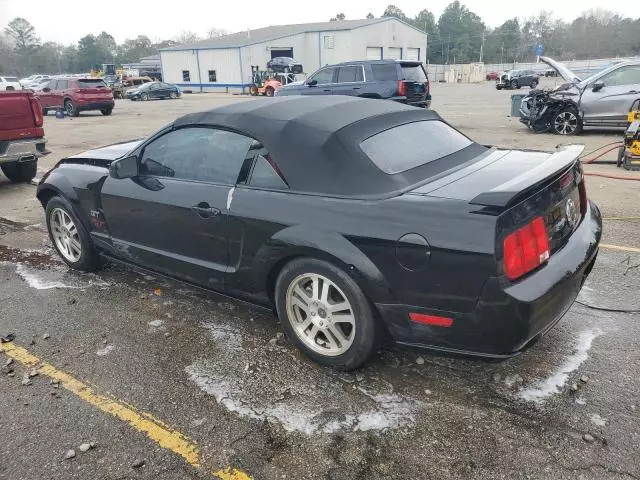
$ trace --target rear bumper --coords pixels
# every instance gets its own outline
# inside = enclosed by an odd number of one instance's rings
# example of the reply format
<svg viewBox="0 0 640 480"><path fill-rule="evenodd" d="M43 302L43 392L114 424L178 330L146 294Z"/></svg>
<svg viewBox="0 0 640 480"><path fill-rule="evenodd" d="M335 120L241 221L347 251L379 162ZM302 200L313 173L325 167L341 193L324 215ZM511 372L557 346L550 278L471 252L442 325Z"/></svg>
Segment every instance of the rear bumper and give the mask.
<svg viewBox="0 0 640 480"><path fill-rule="evenodd" d="M485 284L474 310L467 313L438 311L419 306L375 304L392 335L398 343L453 353L492 358L508 358L521 352L533 344L556 324L572 305L595 262L602 230L601 214L595 204L590 203L586 216L565 246L554 254L545 266L518 282L511 284L498 277L491 277ZM448 328L423 325L409 321L409 311L453 318L454 323Z"/></svg>
<svg viewBox="0 0 640 480"><path fill-rule="evenodd" d="M80 103L79 101L76 105L77 111L100 110L110 108L114 108L115 104L116 103L112 100L108 101L90 102Z"/></svg>
<svg viewBox="0 0 640 480"><path fill-rule="evenodd" d="M46 140L43 136L39 138L35 138L11 141L0 141L0 163L6 163L20 161L25 161L39 158L50 153L46 148Z"/></svg>
<svg viewBox="0 0 640 480"><path fill-rule="evenodd" d="M388 99L409 105L414 106L421 108L430 108L432 100L430 94L423 99L417 100L411 100L404 96L392 97Z"/></svg>

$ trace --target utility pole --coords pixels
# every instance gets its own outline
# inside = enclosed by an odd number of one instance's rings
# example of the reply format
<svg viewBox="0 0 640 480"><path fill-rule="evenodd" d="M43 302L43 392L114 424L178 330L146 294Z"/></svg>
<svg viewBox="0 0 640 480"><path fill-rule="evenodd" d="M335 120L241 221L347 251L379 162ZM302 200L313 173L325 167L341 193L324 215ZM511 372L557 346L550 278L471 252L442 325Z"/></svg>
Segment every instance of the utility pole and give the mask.
<svg viewBox="0 0 640 480"><path fill-rule="evenodd" d="M483 31L482 35L482 39L481 44L479 62L482 63L483 61L483 49L485 37L485 32Z"/></svg>
<svg viewBox="0 0 640 480"><path fill-rule="evenodd" d="M427 26L428 26L427 22L427 18L425 18L425 42L426 40L425 49L425 58L424 62L426 66L428 63L428 35Z"/></svg>
<svg viewBox="0 0 640 480"><path fill-rule="evenodd" d="M501 51L501 67L504 71L504 65L503 61L504 53L504 41L502 42Z"/></svg>

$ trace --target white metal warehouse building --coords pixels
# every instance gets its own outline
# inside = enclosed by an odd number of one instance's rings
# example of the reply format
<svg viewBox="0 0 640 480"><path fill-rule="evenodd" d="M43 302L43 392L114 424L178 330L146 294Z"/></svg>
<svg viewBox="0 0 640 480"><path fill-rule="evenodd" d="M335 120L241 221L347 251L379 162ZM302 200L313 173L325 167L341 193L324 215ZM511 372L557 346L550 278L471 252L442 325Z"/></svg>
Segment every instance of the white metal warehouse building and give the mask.
<svg viewBox="0 0 640 480"><path fill-rule="evenodd" d="M178 85L184 90L242 92L251 84L251 65L257 65L264 71L268 60L274 57L292 57L303 64L305 73L311 73L325 65L354 60L373 59L400 59L424 61L427 44L427 34L391 16L378 19L339 21L305 24L274 26L222 36L193 44L173 47L161 50L161 61L163 81Z"/></svg>

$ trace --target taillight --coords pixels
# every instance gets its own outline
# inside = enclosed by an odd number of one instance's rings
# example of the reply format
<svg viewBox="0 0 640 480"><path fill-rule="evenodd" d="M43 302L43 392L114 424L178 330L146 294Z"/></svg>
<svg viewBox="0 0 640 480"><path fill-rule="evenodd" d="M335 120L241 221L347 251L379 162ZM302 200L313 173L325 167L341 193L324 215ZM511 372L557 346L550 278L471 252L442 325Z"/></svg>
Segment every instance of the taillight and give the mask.
<svg viewBox="0 0 640 480"><path fill-rule="evenodd" d="M504 240L504 268L506 276L511 280L515 280L546 262L550 255L549 242L545 224L542 217L536 217L533 221L508 235Z"/></svg>
<svg viewBox="0 0 640 480"><path fill-rule="evenodd" d="M398 95L400 96L404 96L406 92L405 83L403 80L399 80L401 81L398 81Z"/></svg>
<svg viewBox="0 0 640 480"><path fill-rule="evenodd" d="M35 127L43 127L43 113L41 105L38 99L33 96L30 100L30 104L32 111L34 122Z"/></svg>
<svg viewBox="0 0 640 480"><path fill-rule="evenodd" d="M588 201L585 181L583 175L582 179L578 185L579 194L580 202L580 210L583 217L586 213L587 209L587 201Z"/></svg>

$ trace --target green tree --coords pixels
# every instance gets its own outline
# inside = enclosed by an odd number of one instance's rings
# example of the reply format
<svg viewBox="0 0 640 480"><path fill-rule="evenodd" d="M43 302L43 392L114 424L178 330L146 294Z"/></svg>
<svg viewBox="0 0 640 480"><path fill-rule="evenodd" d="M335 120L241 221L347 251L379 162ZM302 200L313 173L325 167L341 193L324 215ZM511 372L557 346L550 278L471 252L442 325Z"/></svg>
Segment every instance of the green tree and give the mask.
<svg viewBox="0 0 640 480"><path fill-rule="evenodd" d="M470 11L457 0L447 6L438 21L438 27L443 44L443 54L446 63L464 63L478 61L481 44L486 27L478 15ZM444 44L446 44L446 51L444 51Z"/></svg>
<svg viewBox="0 0 640 480"><path fill-rule="evenodd" d="M5 32L8 37L13 40L16 51L22 54L27 54L40 45L40 40L36 34L35 29L28 21L21 17L16 17L10 22L5 29Z"/></svg>
<svg viewBox="0 0 640 480"><path fill-rule="evenodd" d="M484 61L487 63L509 63L514 61L514 56L519 55L521 48L521 31L518 19L514 18L507 21L487 34L484 49Z"/></svg>
<svg viewBox="0 0 640 480"><path fill-rule="evenodd" d="M394 5L390 4L391 5L388 5L384 12L382 16L385 17L394 17L404 21L408 21L409 19L408 18L401 9Z"/></svg>
<svg viewBox="0 0 640 480"><path fill-rule="evenodd" d="M370 20L370 19L374 19L375 18L373 14L371 12L367 14L366 18Z"/></svg>
<svg viewBox="0 0 640 480"><path fill-rule="evenodd" d="M140 35L134 39L126 39L122 44L118 46L118 51L117 58L119 64L128 63L133 63L138 62L141 58L155 54L159 48L152 44L151 40L147 37L143 35ZM174 43L176 42L168 41Z"/></svg>

